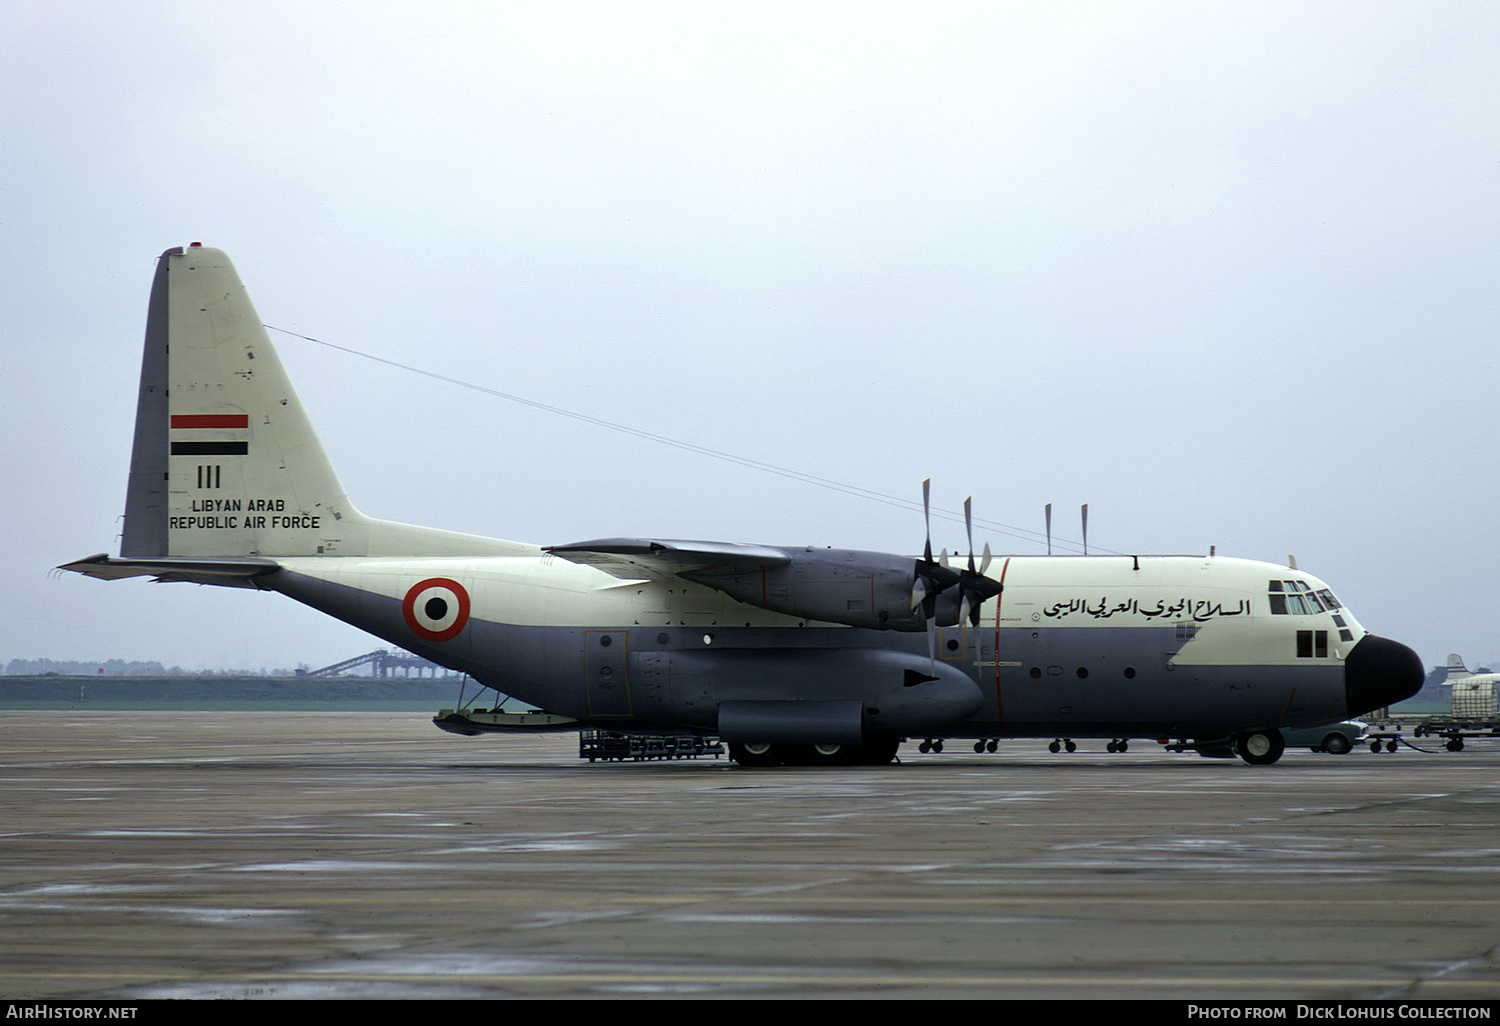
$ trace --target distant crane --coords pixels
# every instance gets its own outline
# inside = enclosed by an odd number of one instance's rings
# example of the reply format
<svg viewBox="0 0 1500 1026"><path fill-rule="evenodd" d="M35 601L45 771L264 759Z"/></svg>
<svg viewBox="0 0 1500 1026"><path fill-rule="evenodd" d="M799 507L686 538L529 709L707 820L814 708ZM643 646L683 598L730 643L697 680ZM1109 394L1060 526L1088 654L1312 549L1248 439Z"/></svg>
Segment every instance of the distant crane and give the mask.
<svg viewBox="0 0 1500 1026"><path fill-rule="evenodd" d="M430 661L400 650L388 650L380 649L314 670L296 670L297 676L338 676L365 665L371 666L374 672L370 675L382 678L395 677L398 670L403 677L417 676L446 677L459 676L455 672Z"/></svg>

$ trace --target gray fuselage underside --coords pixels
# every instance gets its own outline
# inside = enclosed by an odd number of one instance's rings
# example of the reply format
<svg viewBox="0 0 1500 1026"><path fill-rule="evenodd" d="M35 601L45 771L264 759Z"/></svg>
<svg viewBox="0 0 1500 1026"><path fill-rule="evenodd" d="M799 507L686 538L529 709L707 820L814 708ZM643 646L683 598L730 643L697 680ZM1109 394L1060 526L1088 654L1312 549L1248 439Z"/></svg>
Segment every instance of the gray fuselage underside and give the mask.
<svg viewBox="0 0 1500 1026"><path fill-rule="evenodd" d="M499 692L587 724L629 731L677 730L716 733L721 704L740 702L862 703L867 728L898 736L994 737L998 736L1221 737L1251 726L1307 726L1337 721L1348 715L1340 665L1174 665L1173 658L1184 645L1174 625L1117 628L990 626L940 631L937 661L930 660L927 635L844 627L518 626L473 619L458 638L438 644L412 639L396 599L282 569L258 583L468 675ZM971 682L979 698L956 718L938 715L954 708L957 674ZM906 669L931 667L937 680L913 683ZM948 690L919 708L923 688Z"/></svg>

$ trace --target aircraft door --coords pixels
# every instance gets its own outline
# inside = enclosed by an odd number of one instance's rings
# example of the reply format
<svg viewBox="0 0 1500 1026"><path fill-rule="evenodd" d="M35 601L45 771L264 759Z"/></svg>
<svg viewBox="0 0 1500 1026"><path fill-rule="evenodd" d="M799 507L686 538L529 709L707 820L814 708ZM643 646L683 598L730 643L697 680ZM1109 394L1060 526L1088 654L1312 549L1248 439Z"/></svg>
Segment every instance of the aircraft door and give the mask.
<svg viewBox="0 0 1500 1026"><path fill-rule="evenodd" d="M601 717L616 716L627 717L633 715L629 685L628 634L624 631L584 631L584 659L585 689L590 716Z"/></svg>

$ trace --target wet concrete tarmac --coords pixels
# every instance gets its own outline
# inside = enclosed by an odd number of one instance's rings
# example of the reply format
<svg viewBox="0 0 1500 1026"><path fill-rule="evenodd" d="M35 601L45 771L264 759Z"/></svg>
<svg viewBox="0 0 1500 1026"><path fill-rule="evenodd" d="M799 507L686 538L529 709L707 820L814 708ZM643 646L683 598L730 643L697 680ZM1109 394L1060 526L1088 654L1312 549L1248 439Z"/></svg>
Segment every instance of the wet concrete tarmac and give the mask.
<svg viewBox="0 0 1500 1026"><path fill-rule="evenodd" d="M720 761L593 764L577 759L574 735L466 739L439 733L423 716L401 713L22 712L0 712L0 995L10 998L345 997L779 997L1295 999L1494 999L1500 996L1500 744L1338 757L1293 751L1270 769L1167 753L1140 741L1118 756L1089 741L1075 754L1051 755L1040 742L1010 742L982 757L962 745L885 768L744 770Z"/></svg>

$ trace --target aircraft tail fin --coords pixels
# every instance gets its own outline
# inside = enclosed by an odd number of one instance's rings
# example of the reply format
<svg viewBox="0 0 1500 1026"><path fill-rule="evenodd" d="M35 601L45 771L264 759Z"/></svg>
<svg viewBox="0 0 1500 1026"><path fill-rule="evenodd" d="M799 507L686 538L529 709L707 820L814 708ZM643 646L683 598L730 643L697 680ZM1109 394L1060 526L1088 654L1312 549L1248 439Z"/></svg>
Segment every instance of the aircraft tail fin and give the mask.
<svg viewBox="0 0 1500 1026"><path fill-rule="evenodd" d="M1463 660L1459 654L1451 653L1447 661L1447 675L1446 680L1451 682L1472 676L1471 672L1467 670Z"/></svg>
<svg viewBox="0 0 1500 1026"><path fill-rule="evenodd" d="M362 548L369 522L349 501L318 440L232 264L222 251L197 246L167 250L158 262L150 299L122 548L124 557L310 555Z"/></svg>
<svg viewBox="0 0 1500 1026"><path fill-rule="evenodd" d="M122 559L227 559L329 555L506 555L519 546L512 543L376 520L359 512L350 501L306 415L234 267L223 251L195 245L167 250L159 259L151 291L121 552Z"/></svg>

